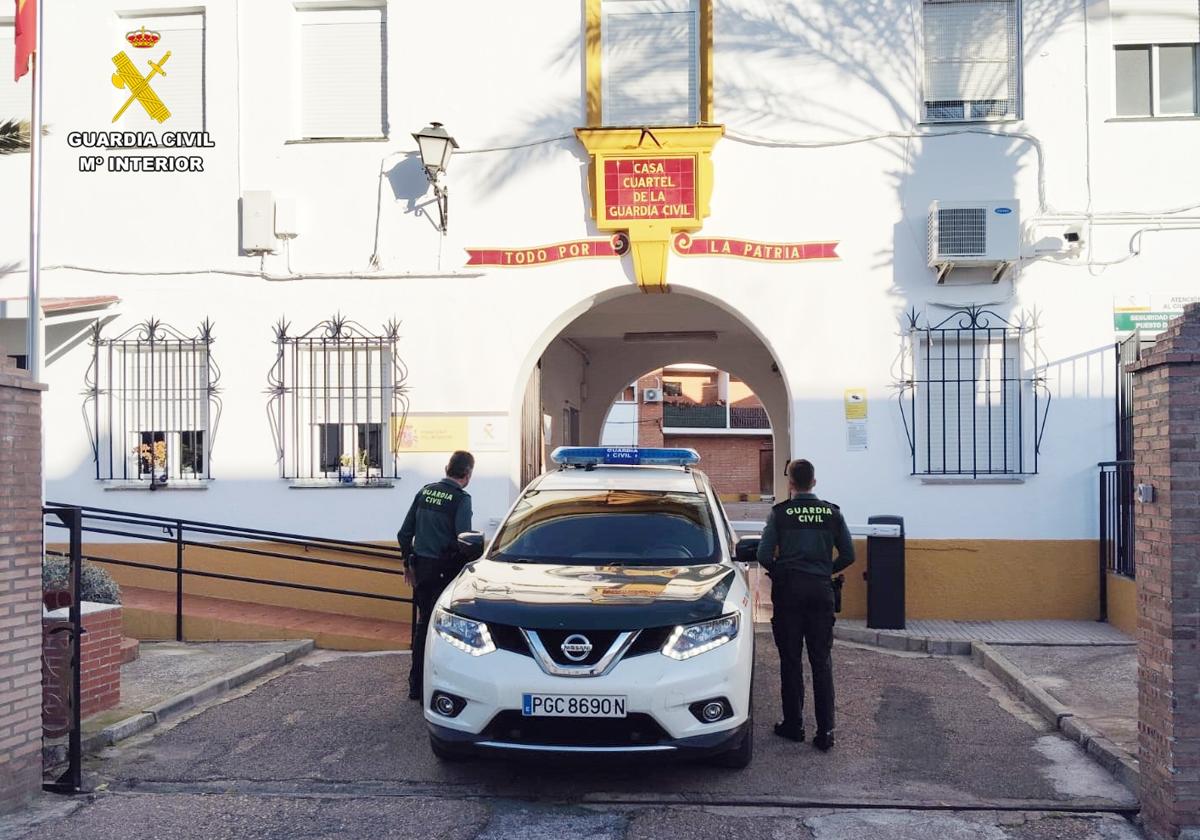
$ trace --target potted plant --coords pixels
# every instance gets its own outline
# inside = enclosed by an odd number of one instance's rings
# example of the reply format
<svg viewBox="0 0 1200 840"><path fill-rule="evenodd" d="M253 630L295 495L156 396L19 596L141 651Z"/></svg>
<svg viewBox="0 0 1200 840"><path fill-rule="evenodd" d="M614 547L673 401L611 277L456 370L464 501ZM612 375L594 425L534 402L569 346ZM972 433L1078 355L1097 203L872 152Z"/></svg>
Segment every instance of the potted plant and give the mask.
<svg viewBox="0 0 1200 840"><path fill-rule="evenodd" d="M352 484L354 480L354 471L351 456L342 454L339 459L338 477L340 482L344 484Z"/></svg>
<svg viewBox="0 0 1200 840"><path fill-rule="evenodd" d="M151 443L141 443L132 451L138 456L140 463L139 474L150 474L150 489L155 489L160 486L165 486L168 480L167 469L167 446L165 440L156 440Z"/></svg>

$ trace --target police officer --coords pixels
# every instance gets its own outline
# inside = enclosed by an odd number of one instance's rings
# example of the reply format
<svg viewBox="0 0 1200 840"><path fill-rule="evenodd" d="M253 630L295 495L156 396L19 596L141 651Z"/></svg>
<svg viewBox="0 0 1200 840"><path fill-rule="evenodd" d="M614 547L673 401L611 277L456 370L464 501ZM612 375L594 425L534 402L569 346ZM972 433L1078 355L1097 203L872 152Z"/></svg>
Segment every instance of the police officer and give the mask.
<svg viewBox="0 0 1200 840"><path fill-rule="evenodd" d="M422 488L416 495L397 536L404 562L405 579L412 589L418 616L412 640L412 657L409 679L409 699L422 700L423 680L423 657L432 608L446 585L461 569L457 538L459 534L471 530L472 511L470 495L464 491L471 479L474 465L474 455L465 451L455 451L445 469L445 478Z"/></svg>
<svg viewBox="0 0 1200 840"><path fill-rule="evenodd" d="M812 673L817 732L812 744L824 752L834 745L834 690L832 668L832 649L835 612L832 576L856 560L850 533L837 505L821 500L813 492L816 471L808 460L794 460L787 467L789 499L771 508L758 551L758 561L772 579L773 633L780 657L783 720L775 725L775 734L799 742L805 741L803 717L804 686L802 656L806 644Z"/></svg>

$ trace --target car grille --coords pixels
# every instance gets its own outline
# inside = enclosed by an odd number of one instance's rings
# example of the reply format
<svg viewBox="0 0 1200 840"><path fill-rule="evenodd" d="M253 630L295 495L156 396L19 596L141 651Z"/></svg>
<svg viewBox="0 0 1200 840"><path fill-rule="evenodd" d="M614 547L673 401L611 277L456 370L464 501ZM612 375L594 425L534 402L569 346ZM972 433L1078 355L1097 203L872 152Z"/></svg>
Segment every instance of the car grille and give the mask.
<svg viewBox="0 0 1200 840"><path fill-rule="evenodd" d="M539 634L548 652L556 663L563 665L593 665L608 649L619 631L610 631L538 630ZM645 628L640 631L624 656L626 658L659 652L666 643L674 629L674 625L659 627ZM519 628L515 626L489 623L488 627L497 648L503 650L527 656L532 654ZM581 632L593 643L593 650L587 659L577 662L569 660L562 654L561 645L564 639L577 632Z"/></svg>
<svg viewBox="0 0 1200 840"><path fill-rule="evenodd" d="M560 746L607 747L651 746L668 740L669 736L650 715L635 712L624 718L585 718L557 717L535 718L523 716L520 711L508 710L497 714L483 732L484 740L516 744Z"/></svg>

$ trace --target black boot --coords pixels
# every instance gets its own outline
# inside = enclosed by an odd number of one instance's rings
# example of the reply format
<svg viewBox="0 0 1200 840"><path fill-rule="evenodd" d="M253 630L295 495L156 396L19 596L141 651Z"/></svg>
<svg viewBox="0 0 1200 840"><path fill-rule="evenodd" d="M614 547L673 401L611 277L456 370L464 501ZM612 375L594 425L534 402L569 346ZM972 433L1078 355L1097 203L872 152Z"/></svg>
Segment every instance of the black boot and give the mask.
<svg viewBox="0 0 1200 840"><path fill-rule="evenodd" d="M835 742L833 731L820 732L813 738L813 746L822 751L826 752L831 749Z"/></svg>
<svg viewBox="0 0 1200 840"><path fill-rule="evenodd" d="M774 724L774 733L778 736L797 742L804 742L806 737L803 727L785 721Z"/></svg>
<svg viewBox="0 0 1200 840"><path fill-rule="evenodd" d="M409 686L408 697L409 700L415 700L419 701L422 700L422 694L423 694L421 681L410 682Z"/></svg>

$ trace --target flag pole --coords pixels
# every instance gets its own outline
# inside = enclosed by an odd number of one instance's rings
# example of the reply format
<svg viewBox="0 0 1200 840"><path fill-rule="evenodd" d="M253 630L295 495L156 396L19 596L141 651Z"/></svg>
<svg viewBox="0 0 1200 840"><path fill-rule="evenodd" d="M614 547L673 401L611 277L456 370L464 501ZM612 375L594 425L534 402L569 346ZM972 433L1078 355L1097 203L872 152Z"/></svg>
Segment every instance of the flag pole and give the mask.
<svg viewBox="0 0 1200 840"><path fill-rule="evenodd" d="M28 370L34 382L41 382L43 378L44 336L43 314L40 303L42 134L43 34L43 0L32 0L35 4L35 52L32 58L32 91L30 151L30 199L28 285L28 300L26 353Z"/></svg>

